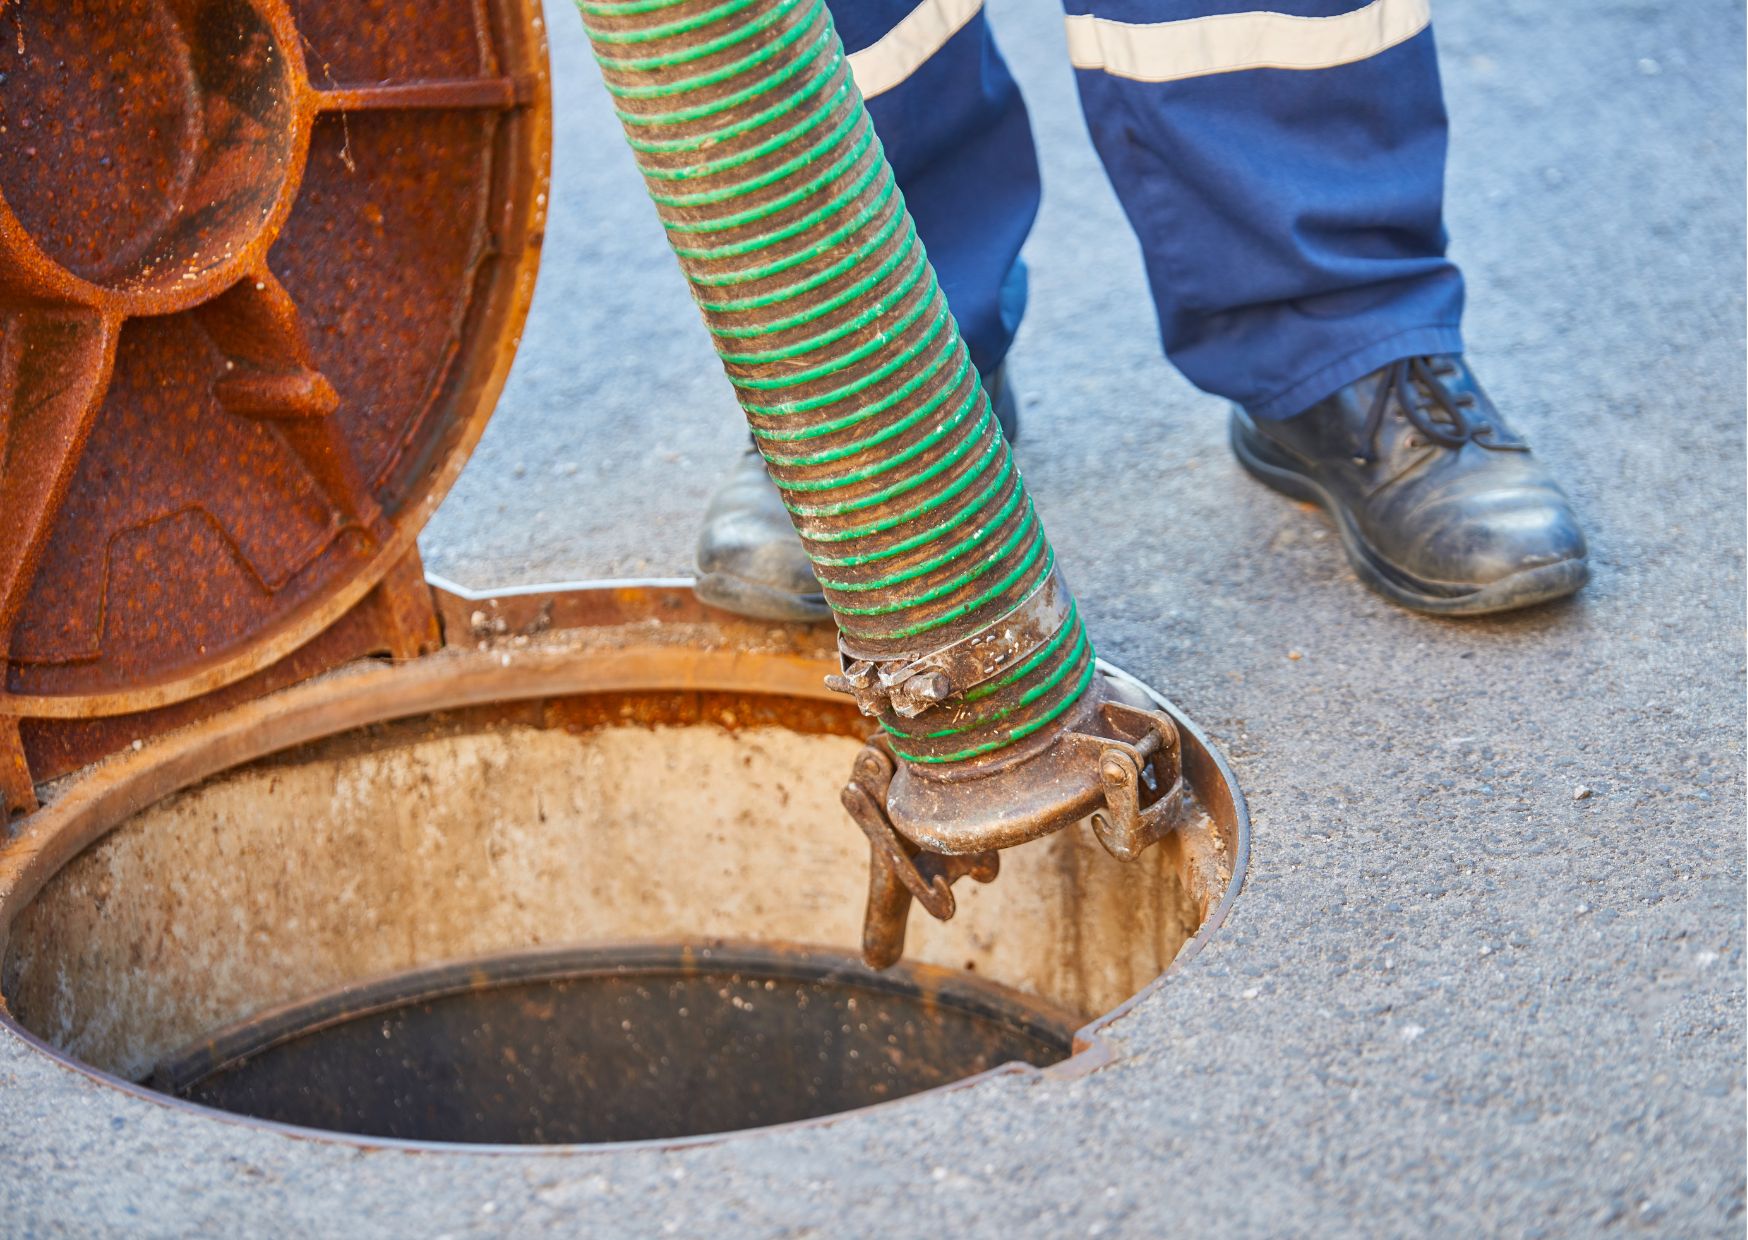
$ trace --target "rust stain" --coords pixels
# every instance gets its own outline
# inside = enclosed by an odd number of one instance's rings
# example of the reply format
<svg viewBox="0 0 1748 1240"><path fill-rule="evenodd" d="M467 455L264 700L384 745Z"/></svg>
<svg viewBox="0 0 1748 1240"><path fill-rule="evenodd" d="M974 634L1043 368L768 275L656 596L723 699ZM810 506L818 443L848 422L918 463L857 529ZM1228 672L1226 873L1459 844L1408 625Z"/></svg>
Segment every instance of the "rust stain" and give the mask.
<svg viewBox="0 0 1748 1240"><path fill-rule="evenodd" d="M375 1L335 6L292 0L38 0L2 8L16 38L0 41L0 512L0 715L15 721L0 737L8 809L32 807L31 778L10 735L40 719L138 715L258 677L334 624L410 553L415 534L475 444L506 374L528 303L544 224L551 105L538 0L503 0L433 7ZM435 645L436 616L400 585L366 609L382 645L401 658ZM356 633L322 647L325 666L360 653Z"/></svg>

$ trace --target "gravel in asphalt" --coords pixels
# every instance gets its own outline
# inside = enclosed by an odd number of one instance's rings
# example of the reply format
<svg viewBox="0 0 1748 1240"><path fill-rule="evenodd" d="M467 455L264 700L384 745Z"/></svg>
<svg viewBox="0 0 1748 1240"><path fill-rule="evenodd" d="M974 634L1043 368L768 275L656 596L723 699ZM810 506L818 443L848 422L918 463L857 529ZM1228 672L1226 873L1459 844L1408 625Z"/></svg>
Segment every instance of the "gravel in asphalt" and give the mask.
<svg viewBox="0 0 1748 1240"><path fill-rule="evenodd" d="M1227 454L1220 403L1194 391L1160 359L1136 248L1086 140L1053 6L1000 0L992 17L1028 94L1045 161L1046 201L1031 247L1034 303L1015 355L1027 426L1019 458L1102 654L1168 692L1228 750L1256 824L1248 881L1227 925L1187 969L1115 1026L1126 1057L1084 1080L1007 1079L805 1132L771 1133L676 1153L438 1158L316 1144L180 1115L97 1087L0 1036L0 1228L10 1234L462 1235L551 1231L607 1235L1742 1235L1744 1186L1743 665L1744 590L1743 15L1737 3L1486 0L1440 8L1439 38L1454 127L1449 193L1454 252L1470 276L1469 353L1496 400L1563 477L1592 533L1595 581L1579 600L1501 619L1438 622L1400 612L1355 584L1322 518L1249 482ZM560 120L553 218L536 310L498 416L423 543L430 568L472 586L686 571L706 493L743 441L738 415L597 87L574 13L555 2L550 10Z"/></svg>

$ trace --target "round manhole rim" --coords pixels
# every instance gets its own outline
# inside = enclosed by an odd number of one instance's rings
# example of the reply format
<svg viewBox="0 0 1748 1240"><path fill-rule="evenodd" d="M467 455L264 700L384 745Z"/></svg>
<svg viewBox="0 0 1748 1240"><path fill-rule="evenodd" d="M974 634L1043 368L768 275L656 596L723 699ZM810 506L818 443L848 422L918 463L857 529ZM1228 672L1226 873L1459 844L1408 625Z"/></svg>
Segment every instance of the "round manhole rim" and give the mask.
<svg viewBox="0 0 1748 1240"><path fill-rule="evenodd" d="M357 1149L464 1155L578 1156L707 1146L835 1124L1012 1076L1071 1080L1119 1062L1123 1053L1107 1034L1109 1026L1149 999L1192 962L1224 923L1247 877L1251 827L1244 794L1224 753L1174 703L1130 673L1101 658L1099 670L1141 691L1174 719L1184 736L1186 757L1199 750L1216 774L1230 803L1231 872L1220 895L1197 930L1166 968L1119 1004L1075 1030L1073 1054L1048 1068L1013 1061L962 1079L893 1099L802 1120L698 1135L566 1144L513 1144L378 1137L260 1119L191 1102L115 1075L73 1057L16 1022L0 995L0 1027L56 1064L93 1083L192 1117L234 1124L248 1129ZM8 919L27 906L73 858L136 811L212 776L324 736L488 699L505 702L563 692L582 694L628 689L623 677L609 685L592 681L590 676L623 651L603 652L593 661L540 657L540 650L512 659L484 646L478 649L448 649L406 665L346 669L272 694L279 704L347 676L352 698L371 699L371 687L415 671L428 673L424 683L389 697L337 725L314 729L310 735L283 733L277 743L229 754L229 760L206 769L173 750L160 755L150 747L98 764L114 773L120 767L144 775L161 768L150 798L129 797L125 780L92 798L85 812L111 819L107 826L43 861L47 848L21 848L23 831L12 839L13 861L0 846L0 918ZM637 687L653 692L722 688L790 697L836 700L817 677L782 675L753 684L743 651L675 649L696 659L667 671L644 668ZM648 579L571 582L492 592L468 591L434 578L432 584L467 600L569 594L612 600L691 598L691 579ZM244 732L261 725L261 703L248 703L221 714ZM521 672L512 683L481 692L480 677L514 666ZM162 771L171 771L172 784L163 787ZM552 684L555 677L570 679L570 686ZM87 772L66 781L75 787ZM7 935L0 929L0 955ZM209 736L201 751L214 749Z"/></svg>

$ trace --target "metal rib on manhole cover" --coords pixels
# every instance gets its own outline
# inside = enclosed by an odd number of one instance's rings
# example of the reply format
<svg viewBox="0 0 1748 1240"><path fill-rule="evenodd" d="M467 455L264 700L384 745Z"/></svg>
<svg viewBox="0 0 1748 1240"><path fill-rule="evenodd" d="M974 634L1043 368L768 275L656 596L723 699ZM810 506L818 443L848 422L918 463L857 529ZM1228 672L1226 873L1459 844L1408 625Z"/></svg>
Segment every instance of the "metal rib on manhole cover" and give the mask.
<svg viewBox="0 0 1748 1240"><path fill-rule="evenodd" d="M407 549L475 442L504 379L531 293L544 218L549 107L538 0L408 6L275 0L35 0L5 10L0 45L0 404L6 468L0 478L0 645L9 715L79 716L145 709L227 684L296 648L356 602Z"/></svg>

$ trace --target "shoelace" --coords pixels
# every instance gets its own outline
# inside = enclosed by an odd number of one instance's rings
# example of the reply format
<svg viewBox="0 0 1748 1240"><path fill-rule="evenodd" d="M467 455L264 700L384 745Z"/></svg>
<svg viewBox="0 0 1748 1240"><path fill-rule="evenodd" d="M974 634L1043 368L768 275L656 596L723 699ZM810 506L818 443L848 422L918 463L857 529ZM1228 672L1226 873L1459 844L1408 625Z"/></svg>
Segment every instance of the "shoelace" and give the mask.
<svg viewBox="0 0 1748 1240"><path fill-rule="evenodd" d="M1409 423L1431 442L1453 450L1492 431L1491 425L1483 417L1472 420L1467 413L1477 405L1474 393L1464 392L1453 395L1443 381L1457 372L1457 366L1436 357L1418 356L1398 360L1384 369L1363 427L1355 459L1364 466L1377 463L1377 441L1394 397ZM1431 409L1419 399L1421 391L1430 396ZM1436 420L1434 413L1444 414L1445 421Z"/></svg>

